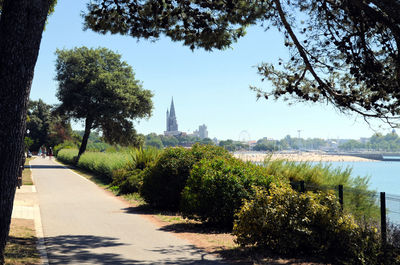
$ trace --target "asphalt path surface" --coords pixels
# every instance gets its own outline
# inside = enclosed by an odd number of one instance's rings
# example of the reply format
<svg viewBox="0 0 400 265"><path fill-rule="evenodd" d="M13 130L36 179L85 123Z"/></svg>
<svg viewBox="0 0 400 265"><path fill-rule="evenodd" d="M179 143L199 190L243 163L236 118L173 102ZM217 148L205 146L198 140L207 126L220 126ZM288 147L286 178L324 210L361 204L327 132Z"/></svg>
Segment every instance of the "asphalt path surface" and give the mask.
<svg viewBox="0 0 400 265"><path fill-rule="evenodd" d="M215 256L198 249L185 240L177 237L171 233L160 229L140 214L130 211L126 204L103 190L93 183L51 160L38 157L30 163L39 199L39 203L46 248L48 254L49 264L108 264L119 265L136 264L140 265L145 264L226 264Z"/></svg>

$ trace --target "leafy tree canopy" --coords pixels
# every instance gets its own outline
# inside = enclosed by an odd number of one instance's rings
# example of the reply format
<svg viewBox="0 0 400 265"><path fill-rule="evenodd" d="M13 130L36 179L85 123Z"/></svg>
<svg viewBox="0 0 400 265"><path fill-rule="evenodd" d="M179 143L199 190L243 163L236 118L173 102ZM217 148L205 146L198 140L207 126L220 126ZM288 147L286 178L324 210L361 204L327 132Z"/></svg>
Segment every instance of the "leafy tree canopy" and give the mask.
<svg viewBox="0 0 400 265"><path fill-rule="evenodd" d="M281 60L275 64L264 63L259 66L258 71L262 78L273 82L274 88L269 90L252 86L258 97L294 99L296 101L329 102L343 112L352 111L360 114L367 118L380 118L392 125L396 125L396 120L400 115L400 90L398 89L400 80L400 56L399 52L400 32L400 2L396 0L292 0L288 1L274 0L255 1L251 0L218 1L178 0L147 1L129 0L120 1L96 0L88 4L88 10L85 16L85 26L97 32L129 35L140 38L158 39L162 33L175 41L181 41L192 49L199 47L209 50L226 48L245 34L245 28L252 24L259 24L267 29L271 26L278 28L285 36L284 45L289 48L290 55L288 60Z"/></svg>
<svg viewBox="0 0 400 265"><path fill-rule="evenodd" d="M137 145L139 140L133 125L134 119L150 117L152 108L151 92L142 88L141 84L135 78L132 68L125 62L121 60L121 55L105 48L90 49L85 47L68 50L57 50L56 71L56 79L58 83L57 97L61 102L56 111L73 119L85 121L85 130L79 155L85 151L91 129L100 129L105 141L112 144L117 143L126 145L130 144Z"/></svg>
<svg viewBox="0 0 400 265"><path fill-rule="evenodd" d="M27 114L29 118L27 120L27 132L29 129L28 137L34 141L31 146L32 150L37 151L41 145L47 144L48 140L49 129L51 121L51 112L52 106L47 104L40 99L37 101L29 101Z"/></svg>
<svg viewBox="0 0 400 265"><path fill-rule="evenodd" d="M52 113L53 107L47 104L40 99L36 101L30 100L28 104L27 119L26 125L27 133L26 137L29 137L31 140L29 146L32 151L36 151L43 145L49 146L54 146L64 141L72 139L72 129L68 121Z"/></svg>

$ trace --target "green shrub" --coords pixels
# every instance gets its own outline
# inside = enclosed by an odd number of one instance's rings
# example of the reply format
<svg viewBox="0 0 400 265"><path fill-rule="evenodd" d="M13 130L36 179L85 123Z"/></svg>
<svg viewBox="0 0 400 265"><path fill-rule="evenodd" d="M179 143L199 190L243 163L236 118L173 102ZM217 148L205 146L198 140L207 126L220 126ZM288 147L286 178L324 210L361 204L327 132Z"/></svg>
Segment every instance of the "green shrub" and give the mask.
<svg viewBox="0 0 400 265"><path fill-rule="evenodd" d="M222 147L211 145L202 145L198 143L197 143L193 145L191 149L190 149L196 161L199 161L205 158L210 159L216 157L232 158L233 157L227 150Z"/></svg>
<svg viewBox="0 0 400 265"><path fill-rule="evenodd" d="M154 166L149 169L144 176L142 188L140 192L145 201L157 208L161 208L174 210L178 209L181 196L181 192L185 185L191 169L195 161L194 157L190 150L181 147L179 148L168 148L164 150L157 161Z"/></svg>
<svg viewBox="0 0 400 265"><path fill-rule="evenodd" d="M60 149L62 150L58 150L57 157L60 161L64 163L73 165L76 158L78 154L78 150L76 149Z"/></svg>
<svg viewBox="0 0 400 265"><path fill-rule="evenodd" d="M275 186L273 183L268 191L258 188L254 199L246 201L237 216L232 234L237 235L236 242L243 246L251 245L269 249L278 254L309 254L322 256L341 264L377 264L380 257L380 248L377 230L372 227L359 227L352 216L342 212L336 197L330 193L314 192L300 193L296 192L288 185Z"/></svg>
<svg viewBox="0 0 400 265"><path fill-rule="evenodd" d="M388 260L392 262L387 264L400 264L400 225L396 224L390 223L387 228L387 254Z"/></svg>
<svg viewBox="0 0 400 265"><path fill-rule="evenodd" d="M111 184L111 186L115 186L118 190L118 194L127 194L137 192L140 190L143 184L143 177L145 173L145 170L138 169L128 170L124 168L122 169L118 169L113 172L113 180Z"/></svg>
<svg viewBox="0 0 400 265"><path fill-rule="evenodd" d="M158 158L160 154L159 150L155 148L150 147L145 149L141 148L137 149L134 149L130 151L130 155L132 159L131 163L129 163L127 168L131 170L138 169L143 170L148 167L154 164L155 162Z"/></svg>
<svg viewBox="0 0 400 265"><path fill-rule="evenodd" d="M187 179L194 164L204 158L210 158L218 156L227 157L232 157L229 153L222 148L217 146L195 144L192 148L188 149L182 148L168 148L163 151L155 165L150 168L144 176L141 194L147 202L158 208L162 208L166 209L175 210L179 209L181 197L181 193L186 184Z"/></svg>
<svg viewBox="0 0 400 265"><path fill-rule="evenodd" d="M233 158L216 157L210 159L206 158L202 160L194 166L192 170L186 186L182 193L182 198L181 209L184 216L197 219L217 225L231 228L233 224L234 214L239 209L242 204L243 199L248 199L252 197L253 191L252 185L267 187L275 179L267 174L265 168Z"/></svg>
<svg viewBox="0 0 400 265"><path fill-rule="evenodd" d="M57 156L59 151L63 149L77 149L78 147L76 143L72 141L64 141L64 142L57 145L53 148L53 152L54 156Z"/></svg>
<svg viewBox="0 0 400 265"><path fill-rule="evenodd" d="M113 179L112 186L117 186L119 190L119 194L126 194L130 193L137 192L141 189L143 182L144 170L154 164L158 158L160 151L154 148L149 148L145 149L139 148L141 149L136 149L130 150L129 154L131 159L124 168L117 169L113 173Z"/></svg>
<svg viewBox="0 0 400 265"><path fill-rule="evenodd" d="M368 190L369 177L351 177L352 169L349 167L344 168L338 167L333 167L332 164L313 164L309 162L297 162L282 160L272 160L269 158L264 161L263 165L269 174L280 177L283 177L295 183L300 181L304 181L306 190L318 191L337 190L339 185L344 185L344 209L353 215L358 222L367 219L377 220L379 217L379 208L376 203L375 192Z"/></svg>

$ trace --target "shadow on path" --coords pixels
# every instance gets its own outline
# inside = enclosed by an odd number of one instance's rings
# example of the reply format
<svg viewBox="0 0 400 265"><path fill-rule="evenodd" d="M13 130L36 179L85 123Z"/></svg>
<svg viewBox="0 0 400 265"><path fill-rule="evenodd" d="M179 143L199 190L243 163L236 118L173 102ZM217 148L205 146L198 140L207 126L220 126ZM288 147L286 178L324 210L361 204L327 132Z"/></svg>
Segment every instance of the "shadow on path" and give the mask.
<svg viewBox="0 0 400 265"><path fill-rule="evenodd" d="M240 248L227 249L219 250L214 252L214 254L219 254L221 257L226 259L230 264L241 265L267 264L270 265L326 265L332 264L323 261L317 258L301 256L302 255L296 255L296 253L288 254L287 256L275 254L265 249L261 249L256 247L238 247Z"/></svg>
<svg viewBox="0 0 400 265"><path fill-rule="evenodd" d="M190 232L194 233L211 234L219 234L230 233L231 230L213 226L209 224L205 223L197 222L179 222L171 224L159 228L159 230L168 232L179 233L185 233ZM148 215L156 215L160 214L165 215L169 215L173 216L176 215L176 212L172 212L156 210L147 205L140 205L142 206L130 207L122 209L125 213L129 214Z"/></svg>
<svg viewBox="0 0 400 265"><path fill-rule="evenodd" d="M26 168L37 169L73 169L73 167L57 165L30 165L30 166L28 165L23 166Z"/></svg>
<svg viewBox="0 0 400 265"><path fill-rule="evenodd" d="M204 259L207 254L199 250L194 250L194 247L189 246L185 247L168 246L164 248L147 249L150 260L153 252L158 258L158 261L139 260L127 259L119 254L113 253L113 248L123 246L130 247L134 250L135 246L131 246L118 242L118 239L109 237L103 237L87 235L65 235L63 236L49 237L45 238L45 242L50 264L85 264L108 265L128 265L132 264L139 265L160 264L196 265L194 264L205 265L220 265L227 264L220 261L212 261ZM189 251L192 255L197 254L195 257L184 257ZM201 260L197 259L201 253ZM140 244L140 238L137 243ZM162 258L160 260L160 254Z"/></svg>
<svg viewBox="0 0 400 265"><path fill-rule="evenodd" d="M123 259L118 254L108 253L106 249L104 251L105 253L100 253L91 252L95 249L100 248L108 248L124 245L118 242L115 238L91 236L89 235L63 235L65 236L47 237L45 239L45 243L48 254L50 264L81 264L85 263L100 264L136 264L135 261L131 261Z"/></svg>

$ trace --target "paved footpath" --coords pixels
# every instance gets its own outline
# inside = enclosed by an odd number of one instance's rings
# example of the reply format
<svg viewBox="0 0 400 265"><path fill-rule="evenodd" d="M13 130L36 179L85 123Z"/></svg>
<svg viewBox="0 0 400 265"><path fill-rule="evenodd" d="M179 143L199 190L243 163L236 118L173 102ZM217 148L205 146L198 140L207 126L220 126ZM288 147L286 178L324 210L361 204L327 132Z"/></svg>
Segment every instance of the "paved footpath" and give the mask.
<svg viewBox="0 0 400 265"><path fill-rule="evenodd" d="M37 192L46 248L50 264L108 264L119 265L136 264L140 265L149 264L226 264L214 256L197 249L186 241L168 232L162 231L144 217L134 213L129 213L126 204L103 190L91 182L68 169L52 161L38 157L30 163Z"/></svg>

